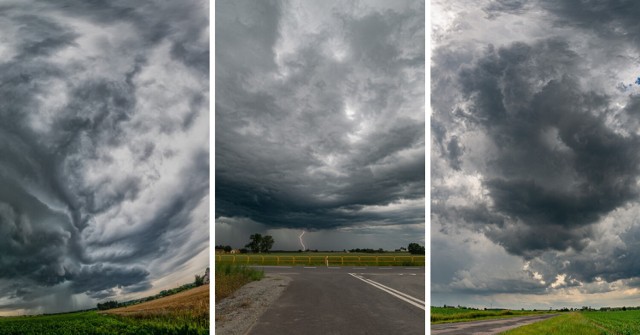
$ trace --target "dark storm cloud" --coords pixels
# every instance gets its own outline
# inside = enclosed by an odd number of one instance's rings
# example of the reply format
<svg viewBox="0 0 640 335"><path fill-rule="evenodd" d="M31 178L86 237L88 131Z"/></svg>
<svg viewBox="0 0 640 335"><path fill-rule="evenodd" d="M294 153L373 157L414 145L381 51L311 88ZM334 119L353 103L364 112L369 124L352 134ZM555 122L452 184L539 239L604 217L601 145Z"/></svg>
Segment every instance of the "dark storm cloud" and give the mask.
<svg viewBox="0 0 640 335"><path fill-rule="evenodd" d="M616 39L623 39L632 42L638 46L638 41L637 37L633 35L640 31L640 24L636 19L640 12L640 4L632 1L618 0L605 2L595 1L587 1L569 0L567 1L540 1L541 7L556 15L559 24L569 25L588 30L607 38Z"/></svg>
<svg viewBox="0 0 640 335"><path fill-rule="evenodd" d="M310 12L306 3L266 1L217 1L216 13L216 217L245 217L274 228L328 229L366 224L424 223L424 213L417 211L374 213L369 210L375 206L392 207L397 201L423 198L425 165L423 105L424 23L420 15L423 3L404 11L370 11L358 16L333 3L321 4L328 8L316 25L297 26Z"/></svg>
<svg viewBox="0 0 640 335"><path fill-rule="evenodd" d="M498 149L496 157L487 157L483 184L493 201L492 212L504 217L513 224L491 229L488 235L512 253L525 255L550 249L565 250L570 247L580 251L592 235L588 227L604 215L637 197L635 182L638 172L637 137L620 135L604 123L609 103L607 96L582 90L578 81L572 74L577 68L578 57L564 41L548 40L532 45L518 43L495 50L491 47L485 56L474 65L460 72L460 83L465 96L472 103L462 118L488 136ZM446 149L453 158L459 156L459 147L449 145Z"/></svg>
<svg viewBox="0 0 640 335"><path fill-rule="evenodd" d="M26 284L7 300L0 300L0 309L6 310L13 306L35 311L59 311L72 306L67 303L56 305L46 296L54 294L71 301L71 294L83 294L98 299L123 293L141 292L152 288L151 282L172 273L152 263L160 259L171 265L178 257L182 266L208 246L205 240L191 235L196 228L192 223L209 215L199 204L208 197L208 97L204 95L208 86L208 20L206 3L181 2L179 6L150 1L134 4L120 2L98 3L68 1L64 2L28 2L1 6L0 18L3 34L3 60L0 64L0 257L0 280L9 287L18 281ZM181 79L179 92L173 88L175 78ZM184 251L182 245L193 243L191 251ZM144 79L154 72L154 80Z"/></svg>
<svg viewBox="0 0 640 335"><path fill-rule="evenodd" d="M547 294L545 303L571 296L605 305L620 298L625 289L637 287L638 267L638 194L639 158L638 151L638 89L633 83L637 77L638 22L636 18L639 8L634 2L560 1L489 1L478 10L467 8L439 36L432 60L432 222L436 248L432 248L434 281L432 288L439 299L484 296L487 303L492 296L519 300L518 294L527 294L535 305L539 293ZM478 13L488 14L481 18L473 18Z"/></svg>

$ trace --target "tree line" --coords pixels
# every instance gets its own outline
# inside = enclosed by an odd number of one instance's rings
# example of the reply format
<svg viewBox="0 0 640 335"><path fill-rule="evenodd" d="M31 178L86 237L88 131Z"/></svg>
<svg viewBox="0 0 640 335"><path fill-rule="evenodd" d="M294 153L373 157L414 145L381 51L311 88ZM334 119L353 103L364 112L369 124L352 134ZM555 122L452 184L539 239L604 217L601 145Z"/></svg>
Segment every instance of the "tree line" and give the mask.
<svg viewBox="0 0 640 335"><path fill-rule="evenodd" d="M251 235L250 236L250 242L242 249L240 249L240 253L246 253L250 251L254 253L269 253L275 241L272 236L268 235L263 236L260 234L256 233ZM411 243L406 247L402 247L394 251L407 251L411 254L421 255L425 255L425 247L417 243ZM356 248L348 250L349 252L360 253L383 253L386 251L381 248L377 249L367 248ZM217 245L214 250L223 250L227 253L231 252L234 249L228 245ZM305 251L318 252L318 250L308 250L299 250L299 252Z"/></svg>

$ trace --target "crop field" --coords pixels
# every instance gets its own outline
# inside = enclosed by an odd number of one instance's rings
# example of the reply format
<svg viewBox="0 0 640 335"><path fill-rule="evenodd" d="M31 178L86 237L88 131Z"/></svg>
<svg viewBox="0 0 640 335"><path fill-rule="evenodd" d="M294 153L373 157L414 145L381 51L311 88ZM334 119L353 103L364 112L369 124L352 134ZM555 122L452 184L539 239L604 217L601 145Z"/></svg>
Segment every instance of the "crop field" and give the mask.
<svg viewBox="0 0 640 335"><path fill-rule="evenodd" d="M640 310L628 310L626 311L593 311L568 313L564 315L511 330L504 333L506 335L522 335L539 334L586 335L594 334L605 335L625 335L640 334Z"/></svg>
<svg viewBox="0 0 640 335"><path fill-rule="evenodd" d="M215 254L215 261L221 263L256 265L322 265L337 266L350 265L373 266L425 266L425 256L421 255L412 255L405 253L379 253L375 254L367 253L310 253L306 252L304 253L282 253L260 254Z"/></svg>
<svg viewBox="0 0 640 335"><path fill-rule="evenodd" d="M479 310L462 308L438 307L431 306L431 323L434 324L443 323L460 322L486 319L505 318L528 315L539 314L545 314L549 312L545 311L533 311L527 310L523 311L515 310Z"/></svg>
<svg viewBox="0 0 640 335"><path fill-rule="evenodd" d="M147 302L130 306L103 311L100 313L107 314L116 315L139 319L166 318L170 318L176 320L181 320L185 323L191 323L197 326L208 326L209 314L209 309L210 285L203 285L198 287L172 295Z"/></svg>
<svg viewBox="0 0 640 335"><path fill-rule="evenodd" d="M59 335L102 334L106 335L115 334L173 334L178 335L187 334L192 335L209 334L209 284L200 287L148 302L132 306L100 312L92 311L50 315L7 317L0 317L0 334L14 334L27 335L46 334Z"/></svg>

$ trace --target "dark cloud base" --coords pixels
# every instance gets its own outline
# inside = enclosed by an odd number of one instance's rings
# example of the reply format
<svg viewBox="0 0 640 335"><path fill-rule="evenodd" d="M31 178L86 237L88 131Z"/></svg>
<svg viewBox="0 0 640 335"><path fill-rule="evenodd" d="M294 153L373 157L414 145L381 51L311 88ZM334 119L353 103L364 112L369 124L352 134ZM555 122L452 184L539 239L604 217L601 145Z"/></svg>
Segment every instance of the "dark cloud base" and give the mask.
<svg viewBox="0 0 640 335"><path fill-rule="evenodd" d="M217 1L216 9L216 218L246 218L273 228L327 230L386 222L400 224L424 224L424 211L385 213L368 211L375 206L390 206L402 200L424 199L425 170L424 103L424 42L423 2L417 2L406 8L384 10L368 8L358 15L332 1L321 5L317 31L304 31L314 25L288 26L314 11L313 4L294 5L279 2Z"/></svg>

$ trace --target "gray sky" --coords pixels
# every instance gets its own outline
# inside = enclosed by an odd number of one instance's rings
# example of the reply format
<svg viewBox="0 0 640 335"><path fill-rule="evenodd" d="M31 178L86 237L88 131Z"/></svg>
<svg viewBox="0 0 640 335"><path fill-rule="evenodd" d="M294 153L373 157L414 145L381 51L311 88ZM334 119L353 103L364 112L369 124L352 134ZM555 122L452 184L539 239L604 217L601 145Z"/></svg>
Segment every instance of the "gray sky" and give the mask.
<svg viewBox="0 0 640 335"><path fill-rule="evenodd" d="M216 1L215 200L215 243L243 247L252 233L271 234L275 239L274 249L301 250L298 236L304 231L305 246L312 249L386 248L395 249L413 242L424 244L425 145L424 52L424 1Z"/></svg>
<svg viewBox="0 0 640 335"><path fill-rule="evenodd" d="M57 1L0 1L0 186L0 315L65 311L91 307L105 299L124 300L156 293L162 289L191 282L195 273L203 273L208 264L209 208L209 32L208 1L119 1L97 2Z"/></svg>
<svg viewBox="0 0 640 335"><path fill-rule="evenodd" d="M595 2L538 0L530 1L432 1L431 109L431 196L432 306L441 304L526 308L639 305L640 266L637 262L640 248L639 147L640 86L636 82L640 74L639 3L626 1Z"/></svg>

